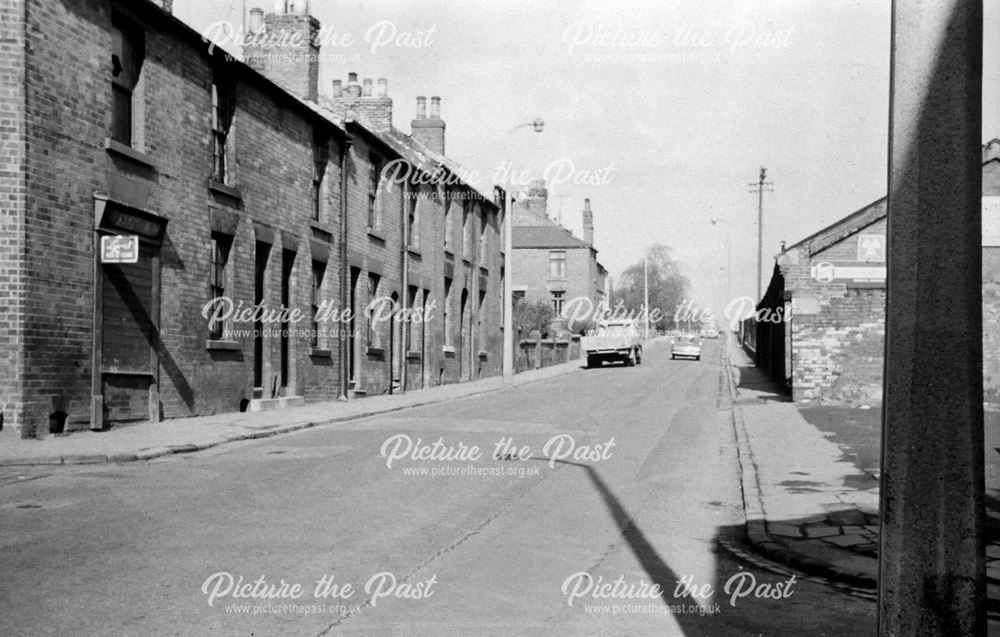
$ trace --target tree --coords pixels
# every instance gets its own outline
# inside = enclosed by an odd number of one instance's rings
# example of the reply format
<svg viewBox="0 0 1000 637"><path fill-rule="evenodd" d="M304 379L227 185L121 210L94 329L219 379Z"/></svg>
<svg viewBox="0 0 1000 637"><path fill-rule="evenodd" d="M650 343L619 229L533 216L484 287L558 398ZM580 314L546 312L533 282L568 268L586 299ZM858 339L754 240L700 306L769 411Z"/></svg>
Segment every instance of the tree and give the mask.
<svg viewBox="0 0 1000 637"><path fill-rule="evenodd" d="M681 274L678 263L673 259L670 248L661 244L656 244L647 249L649 292L650 328L660 330L666 330L674 327L674 314L676 309L688 294L690 285L688 278ZM642 317L644 298L644 260L640 259L637 263L630 266L620 276L612 298L612 306L620 303L633 316Z"/></svg>
<svg viewBox="0 0 1000 637"><path fill-rule="evenodd" d="M551 322L554 317L554 313L550 304L544 301L529 302L524 299L515 299L513 310L513 325L515 330L525 335L530 331L537 330L544 336L549 330Z"/></svg>

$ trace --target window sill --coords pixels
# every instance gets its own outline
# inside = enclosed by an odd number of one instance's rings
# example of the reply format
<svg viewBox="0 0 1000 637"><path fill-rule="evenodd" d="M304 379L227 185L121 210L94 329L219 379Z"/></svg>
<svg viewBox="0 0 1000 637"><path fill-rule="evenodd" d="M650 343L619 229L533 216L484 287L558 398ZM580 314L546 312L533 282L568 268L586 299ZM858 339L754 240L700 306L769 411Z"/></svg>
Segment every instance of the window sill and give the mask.
<svg viewBox="0 0 1000 637"><path fill-rule="evenodd" d="M443 354L447 357L453 358L456 354L456 350L454 346L444 345L442 349Z"/></svg>
<svg viewBox="0 0 1000 637"><path fill-rule="evenodd" d="M109 152L129 160L134 163L151 170L155 170L155 165L152 158L146 154L111 138L107 137L105 140L105 149Z"/></svg>
<svg viewBox="0 0 1000 637"><path fill-rule="evenodd" d="M209 190L232 198L238 200L242 200L242 193L237 187L231 186L209 177L208 184Z"/></svg>
<svg viewBox="0 0 1000 637"><path fill-rule="evenodd" d="M385 237L379 229L371 227L368 227L366 230L369 238L377 240L383 243L387 242L386 241Z"/></svg>
<svg viewBox="0 0 1000 637"><path fill-rule="evenodd" d="M205 345L206 350L229 351L236 351L241 349L241 344L237 341L218 339L207 339Z"/></svg>
<svg viewBox="0 0 1000 637"><path fill-rule="evenodd" d="M412 256L418 258L422 258L422 252L416 247L411 246L407 248L407 252Z"/></svg>
<svg viewBox="0 0 1000 637"><path fill-rule="evenodd" d="M454 254L450 249L446 247L444 250L445 257L449 259L454 260Z"/></svg>
<svg viewBox="0 0 1000 637"><path fill-rule="evenodd" d="M415 360L419 361L421 358L421 353L418 351L408 351L406 354L406 360Z"/></svg>
<svg viewBox="0 0 1000 637"><path fill-rule="evenodd" d="M478 357L479 359L484 361L488 360L489 356L489 352L485 350L480 350L478 353Z"/></svg>
<svg viewBox="0 0 1000 637"><path fill-rule="evenodd" d="M365 348L365 352L368 356L377 357L384 357L384 348L368 346Z"/></svg>
<svg viewBox="0 0 1000 637"><path fill-rule="evenodd" d="M321 358L328 359L332 358L332 351L328 349L311 348L310 353L310 357L315 358Z"/></svg>

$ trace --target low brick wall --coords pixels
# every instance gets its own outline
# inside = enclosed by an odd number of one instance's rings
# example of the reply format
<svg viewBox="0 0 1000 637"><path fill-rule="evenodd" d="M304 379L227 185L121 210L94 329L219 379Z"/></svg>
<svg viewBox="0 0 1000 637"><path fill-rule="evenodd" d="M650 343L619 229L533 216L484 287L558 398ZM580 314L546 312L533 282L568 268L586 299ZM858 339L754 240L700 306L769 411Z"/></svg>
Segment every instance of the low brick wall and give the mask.
<svg viewBox="0 0 1000 637"><path fill-rule="evenodd" d="M577 360L581 357L580 336L576 335L554 339L542 339L537 332L532 332L528 337L520 341L515 359L515 371L518 372L565 363L571 360Z"/></svg>

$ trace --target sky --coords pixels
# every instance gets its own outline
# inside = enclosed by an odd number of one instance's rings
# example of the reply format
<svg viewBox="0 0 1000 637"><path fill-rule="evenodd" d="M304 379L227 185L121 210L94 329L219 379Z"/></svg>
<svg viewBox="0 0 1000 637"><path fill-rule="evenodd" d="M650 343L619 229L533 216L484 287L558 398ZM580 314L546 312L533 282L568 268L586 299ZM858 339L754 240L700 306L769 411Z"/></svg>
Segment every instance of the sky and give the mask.
<svg viewBox="0 0 1000 637"><path fill-rule="evenodd" d="M484 188L494 181L523 183L531 176L549 175L549 212L581 237L583 199L591 198L599 259L615 278L655 242L669 246L692 284L691 300L718 313L735 296L754 296L756 284L758 197L749 190L763 166L772 184L763 201L763 286L767 283L782 240L792 244L886 194L890 13L889 0L651 0L542 2L538 0L310 0L307 10L324 24L319 91L329 93L332 80L356 71L360 78L387 78L396 127L409 133L417 96L440 96L448 155L479 175ZM984 142L1000 134L1000 2L987 1L984 25ZM276 7L271 0L174 0L174 14L204 34L225 22L239 29L244 9ZM519 126L538 118L545 122L541 133Z"/></svg>

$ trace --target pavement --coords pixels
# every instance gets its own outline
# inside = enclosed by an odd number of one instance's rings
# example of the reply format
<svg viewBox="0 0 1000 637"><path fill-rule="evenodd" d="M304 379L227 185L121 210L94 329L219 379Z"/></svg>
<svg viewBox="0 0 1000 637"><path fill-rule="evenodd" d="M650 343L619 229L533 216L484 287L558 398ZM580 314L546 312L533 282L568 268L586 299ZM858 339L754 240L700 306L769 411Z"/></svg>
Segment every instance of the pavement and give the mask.
<svg viewBox="0 0 1000 637"><path fill-rule="evenodd" d="M346 421L515 387L581 370L581 360L574 361L516 374L508 387L504 385L502 376L409 391L399 394L374 396L351 400L318 402L299 407L257 412L238 412L125 425L102 431L87 430L48 436L43 439L20 438L12 432L0 434L0 466L94 464L142 461L167 455L193 452L236 441L263 438L326 424Z"/></svg>
<svg viewBox="0 0 1000 637"><path fill-rule="evenodd" d="M732 338L727 345L733 413L742 468L748 545L766 558L804 572L874 593L877 586L879 522L879 473L878 462L880 409L796 405L764 374ZM986 410L987 582L990 614L996 616L1000 607L1000 412Z"/></svg>

